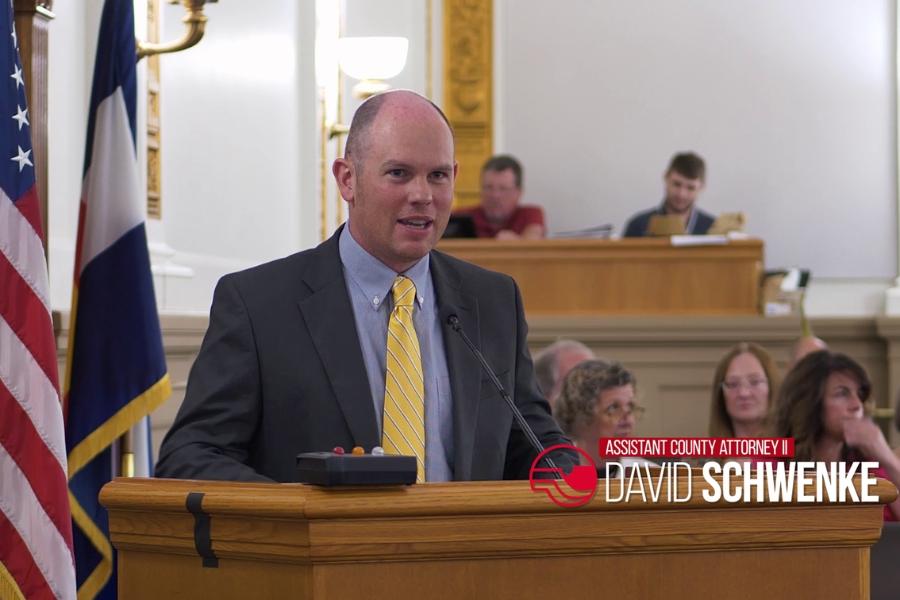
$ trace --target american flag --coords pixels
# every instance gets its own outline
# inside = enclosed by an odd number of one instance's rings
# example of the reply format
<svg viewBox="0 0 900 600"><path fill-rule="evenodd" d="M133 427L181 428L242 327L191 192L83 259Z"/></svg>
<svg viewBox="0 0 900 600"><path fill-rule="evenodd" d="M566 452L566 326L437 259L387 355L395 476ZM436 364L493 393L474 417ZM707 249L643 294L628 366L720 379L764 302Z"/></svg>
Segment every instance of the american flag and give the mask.
<svg viewBox="0 0 900 600"><path fill-rule="evenodd" d="M67 488L67 461L62 412L59 397L57 362L48 291L48 280L30 134L30 121L11 3L4 3L6 9L0 18L0 416L0 598L76 598L71 521Z"/></svg>

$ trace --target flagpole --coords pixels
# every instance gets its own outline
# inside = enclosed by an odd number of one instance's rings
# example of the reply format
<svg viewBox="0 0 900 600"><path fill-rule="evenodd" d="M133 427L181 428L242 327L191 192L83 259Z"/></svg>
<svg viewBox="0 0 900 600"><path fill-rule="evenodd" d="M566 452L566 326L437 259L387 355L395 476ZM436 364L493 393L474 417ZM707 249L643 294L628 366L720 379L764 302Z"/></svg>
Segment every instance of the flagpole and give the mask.
<svg viewBox="0 0 900 600"><path fill-rule="evenodd" d="M135 460L133 436L133 432L129 429L118 440L120 452L120 469L119 474L123 477L134 477L135 469Z"/></svg>

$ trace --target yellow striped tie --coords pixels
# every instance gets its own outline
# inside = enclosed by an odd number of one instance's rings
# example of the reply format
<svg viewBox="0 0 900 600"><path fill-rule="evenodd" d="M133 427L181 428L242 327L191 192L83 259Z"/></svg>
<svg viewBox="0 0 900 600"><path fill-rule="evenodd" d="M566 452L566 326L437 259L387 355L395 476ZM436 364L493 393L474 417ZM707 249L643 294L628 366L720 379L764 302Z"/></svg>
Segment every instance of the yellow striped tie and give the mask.
<svg viewBox="0 0 900 600"><path fill-rule="evenodd" d="M407 277L397 276L392 287L394 307L389 320L387 343L385 387L383 422L383 446L386 454L413 455L417 457L417 483L425 480L424 380L422 372L420 349L414 326L412 314L416 292L414 283Z"/></svg>

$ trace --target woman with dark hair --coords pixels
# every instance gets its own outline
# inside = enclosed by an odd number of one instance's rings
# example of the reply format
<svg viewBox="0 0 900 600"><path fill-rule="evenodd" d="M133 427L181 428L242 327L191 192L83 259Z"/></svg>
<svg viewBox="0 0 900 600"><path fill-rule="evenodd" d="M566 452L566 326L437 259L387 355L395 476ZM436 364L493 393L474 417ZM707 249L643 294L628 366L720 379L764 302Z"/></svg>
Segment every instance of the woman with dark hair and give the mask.
<svg viewBox="0 0 900 600"><path fill-rule="evenodd" d="M765 349L755 343L743 342L733 347L720 361L714 375L710 413L709 434L713 437L760 437L766 434L771 404L779 385L780 375L774 361Z"/></svg>
<svg viewBox="0 0 900 600"><path fill-rule="evenodd" d="M636 403L636 381L632 373L619 364L596 360L589 360L576 365L565 378L554 415L563 430L573 441L576 446L586 452L594 462L601 476L606 475L605 462L599 455L599 439L632 436L635 425L643 414L644 408ZM654 463L640 458L617 458L616 461L626 467Z"/></svg>
<svg viewBox="0 0 900 600"><path fill-rule="evenodd" d="M862 366L844 354L824 350L809 354L797 363L785 378L778 395L775 419L775 436L795 438L795 461L877 461L880 467L876 475L890 480L895 485L900 485L900 460L892 451L879 427L865 415L871 407L871 382ZM896 520L900 512L900 498L885 507L885 520Z"/></svg>

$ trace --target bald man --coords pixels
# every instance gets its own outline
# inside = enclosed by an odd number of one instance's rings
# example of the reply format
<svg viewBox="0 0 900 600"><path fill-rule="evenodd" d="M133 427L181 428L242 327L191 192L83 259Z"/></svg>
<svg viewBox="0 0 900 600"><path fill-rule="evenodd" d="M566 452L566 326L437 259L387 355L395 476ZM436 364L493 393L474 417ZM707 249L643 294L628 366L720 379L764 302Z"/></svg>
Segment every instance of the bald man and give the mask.
<svg viewBox="0 0 900 600"><path fill-rule="evenodd" d="M319 247L222 278L216 289L207 333L189 379L184 403L162 446L156 475L183 478L294 482L297 453L383 446L385 422L397 416L387 412L387 342L395 281L412 282L411 315L419 352L423 398L409 401L424 423L424 478L428 481L526 478L536 454L498 393L481 371L478 361L446 322L453 314L484 355L545 447L565 441L534 381L533 365L525 343L527 331L519 291L513 279L463 262L433 250L447 225L457 170L451 128L441 110L425 98L404 90L373 96L361 105L352 121L344 157L334 161L332 172L349 210L349 222ZM575 463L573 456L561 455L555 460L563 469Z"/></svg>
<svg viewBox="0 0 900 600"><path fill-rule="evenodd" d="M804 335L799 338L792 347L791 358L789 365L789 369L794 366L807 355L815 352L828 349L827 343L823 340L817 337L810 335Z"/></svg>
<svg viewBox="0 0 900 600"><path fill-rule="evenodd" d="M555 406L562 389L563 382L567 374L577 365L584 361L594 359L595 355L587 346L576 340L564 339L556 341L535 354L534 362L536 377L540 388L544 393L551 407L551 412L555 412Z"/></svg>

